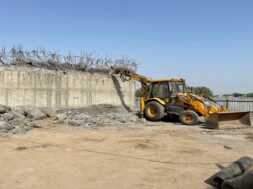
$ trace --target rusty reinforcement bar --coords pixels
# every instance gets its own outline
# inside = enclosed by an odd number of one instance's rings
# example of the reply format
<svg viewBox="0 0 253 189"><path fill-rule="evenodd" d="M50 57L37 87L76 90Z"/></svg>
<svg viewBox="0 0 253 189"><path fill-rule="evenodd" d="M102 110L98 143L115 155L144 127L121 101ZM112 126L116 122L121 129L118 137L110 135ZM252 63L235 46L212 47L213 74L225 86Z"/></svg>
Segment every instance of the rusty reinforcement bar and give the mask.
<svg viewBox="0 0 253 189"><path fill-rule="evenodd" d="M6 51L4 47L0 49L0 65L20 65L18 66L24 65L28 66L41 67L49 69L53 69L62 70L71 69L91 72L94 71L110 71L111 67L118 68L124 68L129 69L136 72L137 66L136 60L125 57L119 57L115 58L111 57L101 57L92 53L83 53L79 56L75 56L70 53L68 55L64 56L55 51L46 51L45 49L39 48L30 51L24 50L20 47L13 47L10 51Z"/></svg>

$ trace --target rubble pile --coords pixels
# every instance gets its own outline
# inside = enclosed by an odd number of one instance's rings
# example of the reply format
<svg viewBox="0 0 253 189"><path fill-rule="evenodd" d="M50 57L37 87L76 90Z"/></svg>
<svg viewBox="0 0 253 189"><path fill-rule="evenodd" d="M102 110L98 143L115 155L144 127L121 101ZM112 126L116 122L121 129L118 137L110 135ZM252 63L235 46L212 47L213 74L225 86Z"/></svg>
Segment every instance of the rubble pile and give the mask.
<svg viewBox="0 0 253 189"><path fill-rule="evenodd" d="M22 106L13 108L7 107L9 106L0 105L0 133L11 133L16 134L23 133L32 129L35 127L34 121L37 120L46 119L44 118L50 117L56 119L57 117L52 110L45 108L39 108L41 109L31 106Z"/></svg>
<svg viewBox="0 0 253 189"><path fill-rule="evenodd" d="M75 127L80 127L91 128L105 126L109 125L112 126L118 126L121 124L134 123L139 122L141 121L137 115L133 112L124 108L125 107L103 104L105 105L95 105L87 107L74 109L62 109L57 111L59 119L63 119L69 125Z"/></svg>
<svg viewBox="0 0 253 189"><path fill-rule="evenodd" d="M92 128L94 129L100 127L109 126L116 127L121 125L125 125L131 123L136 123L142 121L135 113L121 106L108 105L93 105L88 107L76 108L62 108L55 111L49 108L39 108L31 106L22 106L11 108L7 106L0 105L0 133L10 133L17 134L24 133L32 129L37 127L34 121L41 120L48 118L55 120L61 121L62 124L66 124L71 127L88 128Z"/></svg>

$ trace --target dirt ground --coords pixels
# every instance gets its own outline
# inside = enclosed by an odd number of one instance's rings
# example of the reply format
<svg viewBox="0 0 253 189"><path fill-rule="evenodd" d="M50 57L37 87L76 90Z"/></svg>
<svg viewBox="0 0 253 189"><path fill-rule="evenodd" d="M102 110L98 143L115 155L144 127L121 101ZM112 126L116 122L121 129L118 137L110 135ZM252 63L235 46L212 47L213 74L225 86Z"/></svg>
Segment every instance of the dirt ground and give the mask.
<svg viewBox="0 0 253 189"><path fill-rule="evenodd" d="M225 166L243 156L249 156L253 157L253 129L221 131L208 130L198 126L190 127L184 126L174 123L163 122L153 123L148 122L118 127L104 127L97 130L85 130L75 129L59 124L52 126L48 120L40 123L44 128L35 129L21 135L5 134L0 134L0 189L28 189L32 188L41 189L63 189L67 188L80 189L103 189L107 188L114 189L164 189L172 188L175 189L211 189L203 181L219 170L219 165Z"/></svg>

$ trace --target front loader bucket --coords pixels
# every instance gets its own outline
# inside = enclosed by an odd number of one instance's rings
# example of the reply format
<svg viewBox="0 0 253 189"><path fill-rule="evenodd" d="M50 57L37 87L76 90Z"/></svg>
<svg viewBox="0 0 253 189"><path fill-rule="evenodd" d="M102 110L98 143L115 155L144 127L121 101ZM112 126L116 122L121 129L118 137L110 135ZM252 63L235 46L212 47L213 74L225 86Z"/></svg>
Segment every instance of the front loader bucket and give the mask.
<svg viewBox="0 0 253 189"><path fill-rule="evenodd" d="M222 113L216 113L210 114L207 118L205 123L206 127L213 129L230 129L243 128L250 127L251 125L250 112L226 112Z"/></svg>

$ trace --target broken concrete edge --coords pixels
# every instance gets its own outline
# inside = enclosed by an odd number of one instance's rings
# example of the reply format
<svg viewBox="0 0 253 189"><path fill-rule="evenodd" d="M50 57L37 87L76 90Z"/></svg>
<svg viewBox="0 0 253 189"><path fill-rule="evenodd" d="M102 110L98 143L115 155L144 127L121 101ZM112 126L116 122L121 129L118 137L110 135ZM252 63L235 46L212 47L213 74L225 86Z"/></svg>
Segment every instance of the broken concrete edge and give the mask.
<svg viewBox="0 0 253 189"><path fill-rule="evenodd" d="M57 71L58 72L63 72L61 73L66 74L68 72L75 71L79 72L94 73L103 73L109 75L111 75L113 73L111 69L112 68L104 69L97 69L95 68L84 70L80 68L80 70L78 67L74 67L62 66L64 65L58 66L59 65L52 66L44 64L38 64L33 65L24 63L25 64L17 64L12 63L8 64L4 64L0 65L0 67L15 67L32 68L41 68L49 70Z"/></svg>
<svg viewBox="0 0 253 189"><path fill-rule="evenodd" d="M119 67L131 69L132 71L136 71L137 67L137 62L133 59L125 56L111 57L108 56L102 57L93 53L83 53L79 56L72 55L71 52L66 55L62 55L56 51L48 51L42 48L38 48L31 50L24 50L22 46L18 45L20 46L15 46L8 51L3 47L0 50L0 63L4 65L15 65L28 66L41 67L45 67L49 69L55 69L59 70L64 69L71 69L92 72L106 71L112 67Z"/></svg>

